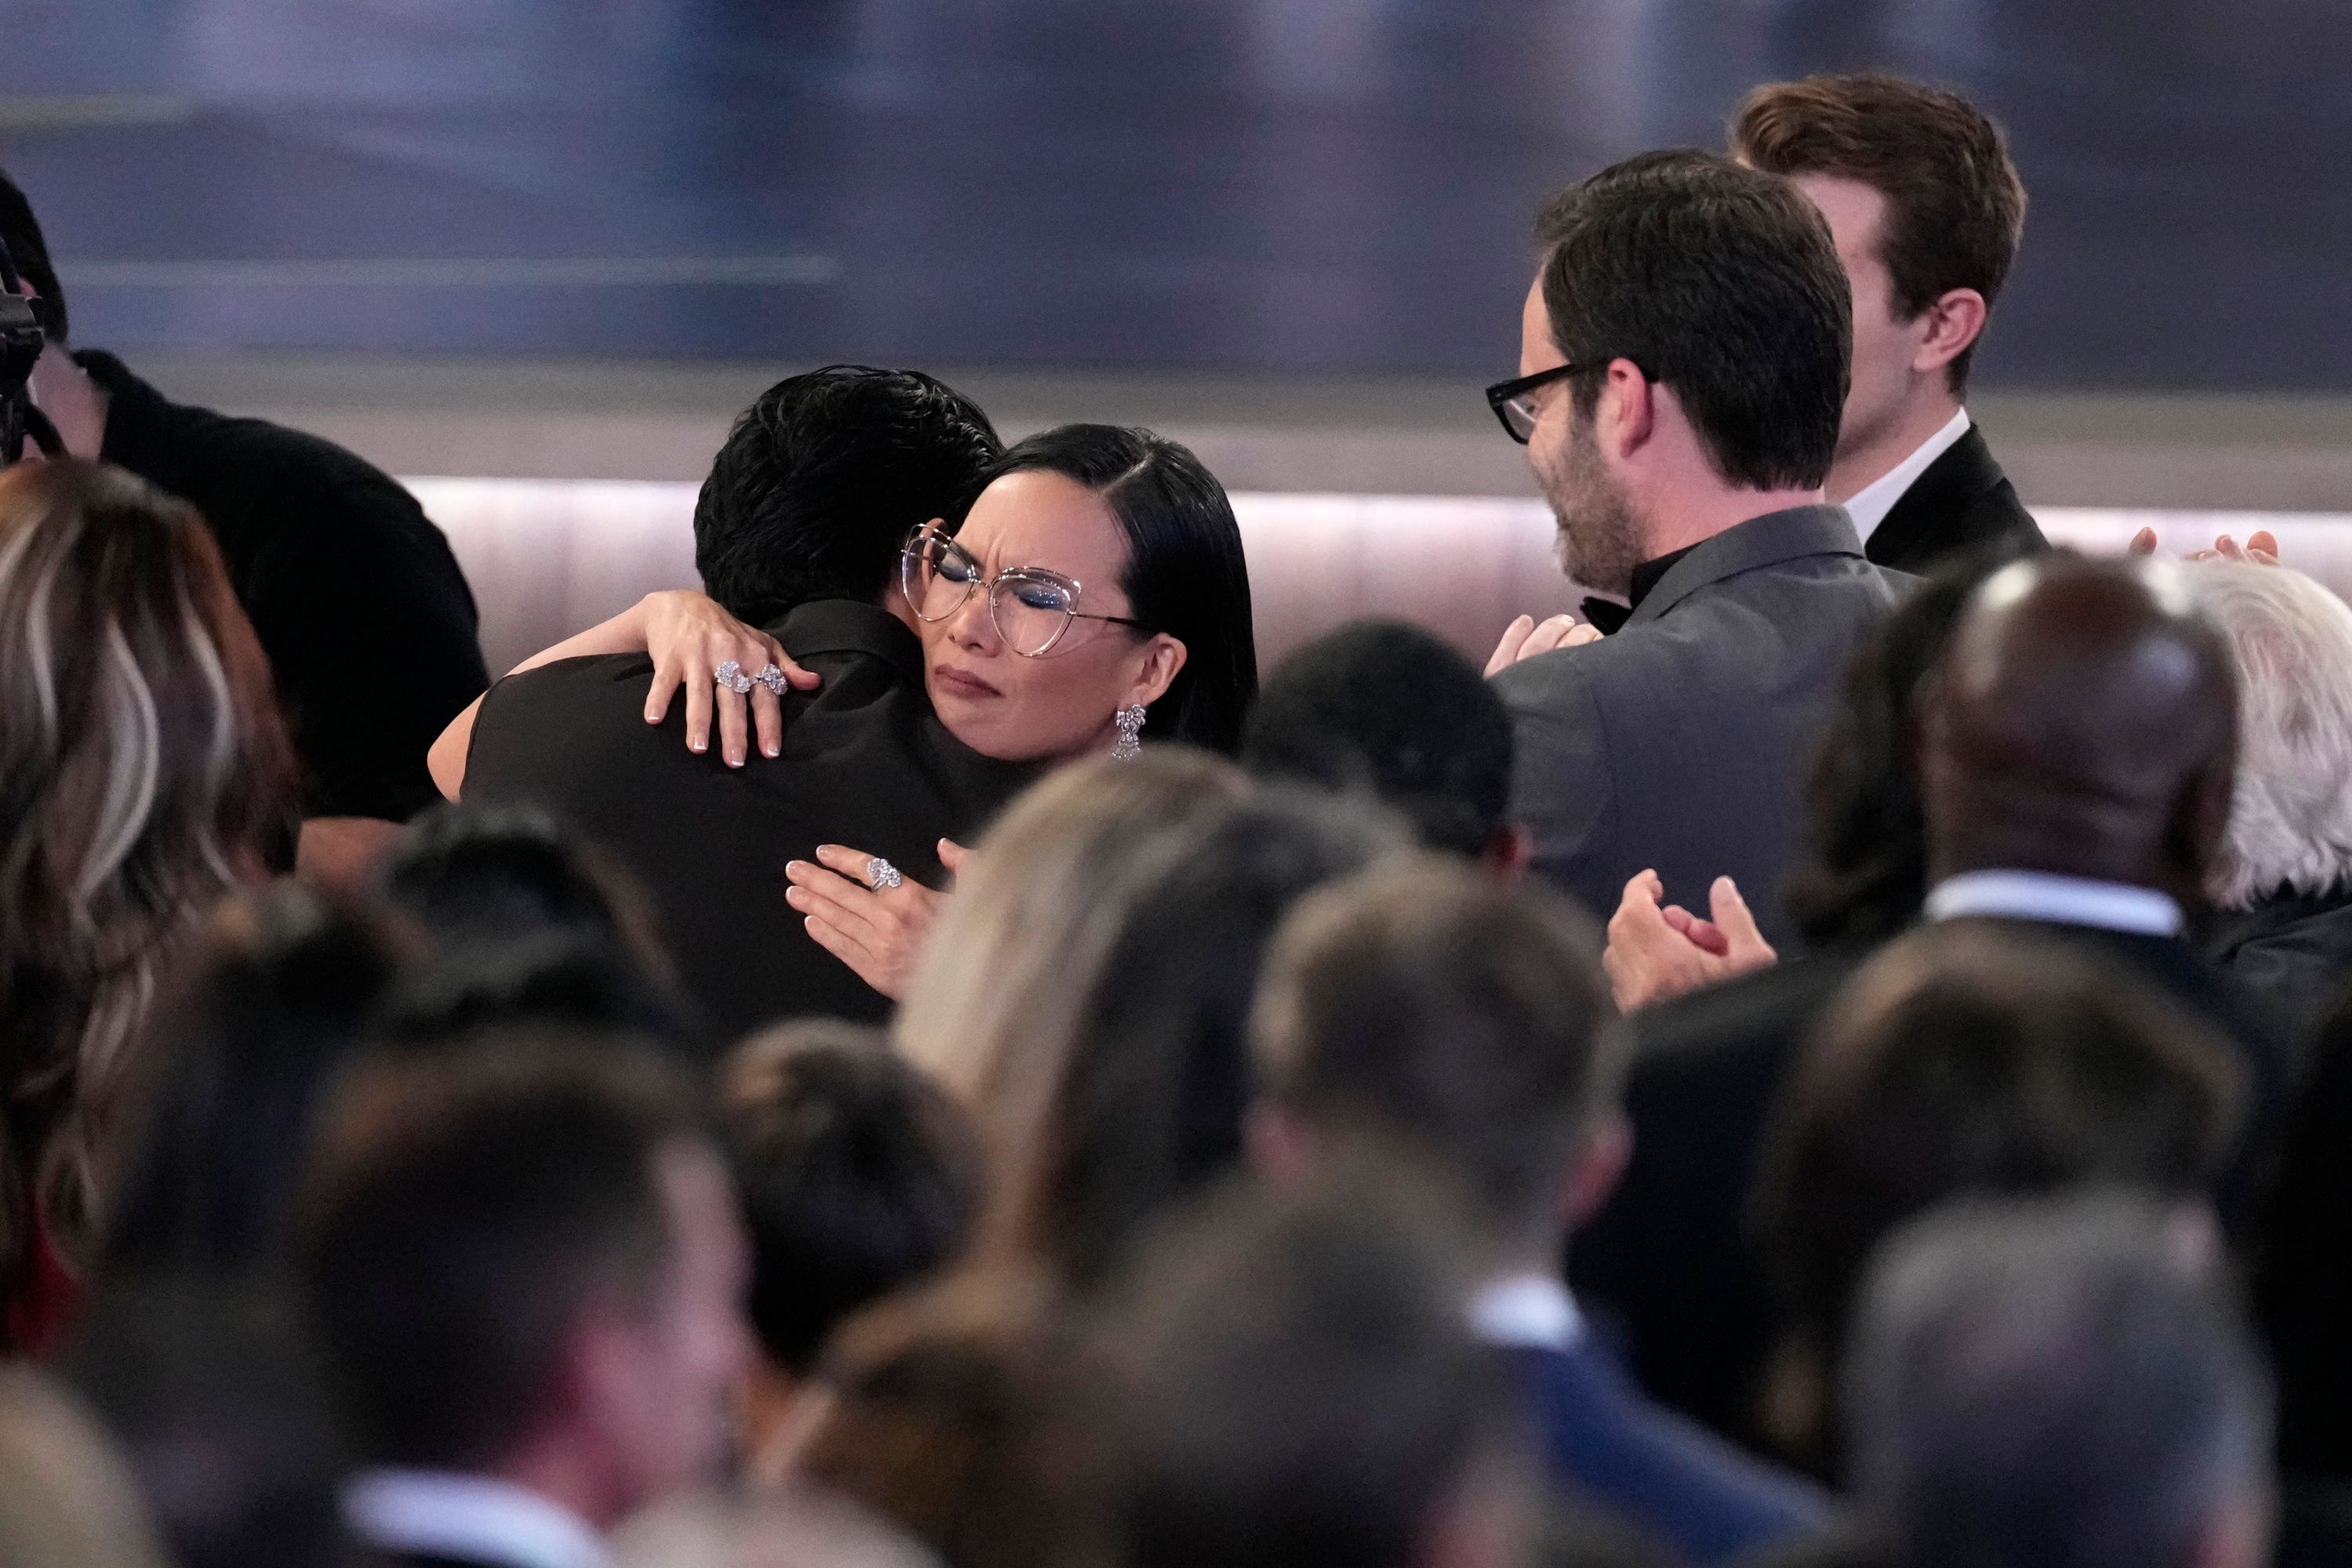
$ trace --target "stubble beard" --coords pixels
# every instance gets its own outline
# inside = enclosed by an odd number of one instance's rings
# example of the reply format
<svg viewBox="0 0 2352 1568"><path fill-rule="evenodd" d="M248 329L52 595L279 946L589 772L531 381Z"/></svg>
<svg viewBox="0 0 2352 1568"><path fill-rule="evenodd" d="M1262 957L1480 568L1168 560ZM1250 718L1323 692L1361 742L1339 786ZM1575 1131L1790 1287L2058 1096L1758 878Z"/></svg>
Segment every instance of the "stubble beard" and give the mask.
<svg viewBox="0 0 2352 1568"><path fill-rule="evenodd" d="M1536 461L1538 480L1557 521L1555 553L1562 572L1576 583L1599 593L1622 595L1630 591L1632 574L1642 559L1639 528L1622 488L1607 470L1590 425L1579 424L1569 433L1555 461Z"/></svg>

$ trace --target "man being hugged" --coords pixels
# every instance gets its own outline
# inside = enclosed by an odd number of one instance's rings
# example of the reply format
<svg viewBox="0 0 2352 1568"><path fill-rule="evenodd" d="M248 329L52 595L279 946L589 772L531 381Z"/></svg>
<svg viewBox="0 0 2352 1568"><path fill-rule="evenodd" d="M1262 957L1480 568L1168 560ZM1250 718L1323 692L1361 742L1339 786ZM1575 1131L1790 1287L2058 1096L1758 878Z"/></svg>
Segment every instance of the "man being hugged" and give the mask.
<svg viewBox="0 0 2352 1568"><path fill-rule="evenodd" d="M1543 256L1523 314L1520 376L1487 392L1507 429L1523 444L1558 521L1562 566L1580 584L1631 598L1632 613L1611 637L1560 621L1511 626L1488 669L1513 715L1517 752L1512 813L1536 834L1535 868L1596 911L1610 911L1636 878L1648 897L1691 897L1726 873L1749 896L1763 939L1781 942L1789 928L1777 891L1797 836L1801 781L1828 700L1855 646L1909 580L1869 563L1847 513L1822 500L1846 399L1852 320L1847 281L1822 215L1790 182L1694 151L1647 153L1603 171L1552 200L1537 224ZM1738 893L1718 885L1717 910L1737 922Z"/></svg>

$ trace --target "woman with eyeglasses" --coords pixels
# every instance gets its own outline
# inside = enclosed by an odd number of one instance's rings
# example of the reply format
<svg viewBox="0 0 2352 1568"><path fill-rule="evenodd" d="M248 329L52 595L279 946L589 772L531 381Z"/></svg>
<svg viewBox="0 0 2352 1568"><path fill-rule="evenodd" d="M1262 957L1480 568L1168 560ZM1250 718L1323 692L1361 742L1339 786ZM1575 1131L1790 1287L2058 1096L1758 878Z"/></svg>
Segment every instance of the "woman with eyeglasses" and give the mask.
<svg viewBox="0 0 2352 1568"><path fill-rule="evenodd" d="M962 519L939 519L908 538L888 607L907 619L922 641L926 691L941 723L957 741L987 757L1048 766L1093 755L1132 755L1142 742L1173 741L1231 754L1257 687L1249 586L1239 532L1223 487L1187 448L1139 428L1077 423L1021 441L993 464ZM777 704L746 704L756 678L778 692L814 685L765 633L743 625L701 594L677 591L528 662L586 652L646 651L657 670L646 711L657 717L682 685L689 691L688 745L702 750L714 726L736 734L756 728L761 754L772 754ZM824 846L815 862L789 863L787 903L806 918L811 934L885 995L897 996L939 898L855 846ZM952 871L963 851L943 843L940 860ZM608 634L625 626L634 642L616 647ZM708 703L694 685L716 673Z"/></svg>

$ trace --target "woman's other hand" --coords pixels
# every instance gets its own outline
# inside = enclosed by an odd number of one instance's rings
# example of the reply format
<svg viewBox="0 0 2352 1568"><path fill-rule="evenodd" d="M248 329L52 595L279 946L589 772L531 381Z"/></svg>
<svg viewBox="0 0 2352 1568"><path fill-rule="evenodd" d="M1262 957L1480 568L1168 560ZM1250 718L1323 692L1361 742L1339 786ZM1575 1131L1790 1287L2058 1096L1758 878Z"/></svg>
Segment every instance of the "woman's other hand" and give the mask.
<svg viewBox="0 0 2352 1568"><path fill-rule="evenodd" d="M786 903L805 917L805 927L818 944L838 957L877 992L894 1001L900 999L947 895L906 879L898 887L876 889L866 879L872 857L864 851L825 844L816 848L817 864L797 860L786 864ZM970 851L943 838L938 846L940 863L950 874L960 871Z"/></svg>
<svg viewBox="0 0 2352 1568"><path fill-rule="evenodd" d="M748 694L718 686L714 672L731 660L749 678L773 664L793 689L806 690L817 687L820 678L795 664L773 637L736 619L706 595L689 590L669 590L648 595L637 608L646 650L656 666L644 715L650 725L662 722L679 687L685 688L687 744L696 752L708 751L715 710L723 760L730 766L743 766L751 733L755 728L761 753L772 758L780 753L783 723L779 693L754 679Z"/></svg>
<svg viewBox="0 0 2352 1568"><path fill-rule="evenodd" d="M1519 616L1507 626L1484 672L1490 678L1521 660L1561 647L1580 646L1601 640L1603 635L1597 626L1578 620L1574 615L1563 613L1538 624L1530 616Z"/></svg>

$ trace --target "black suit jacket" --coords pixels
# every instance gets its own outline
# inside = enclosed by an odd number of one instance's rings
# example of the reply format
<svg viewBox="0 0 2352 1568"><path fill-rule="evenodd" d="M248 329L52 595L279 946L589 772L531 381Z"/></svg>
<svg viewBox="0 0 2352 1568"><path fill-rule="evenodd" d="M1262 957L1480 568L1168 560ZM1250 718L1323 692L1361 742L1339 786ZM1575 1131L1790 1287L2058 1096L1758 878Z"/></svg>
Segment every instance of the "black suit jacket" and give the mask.
<svg viewBox="0 0 2352 1568"><path fill-rule="evenodd" d="M1753 1394L1769 1349L1772 1307L1764 1269L1747 1231L1750 1187L1780 1088L1819 1016L1868 952L1814 954L1634 1015L1625 1102L1633 1129L1633 1158L1612 1200L1576 1238L1568 1263L1576 1294L1620 1333L1641 1384L1659 1399L1743 1441L1756 1439ZM2163 996L2210 1023L2239 1049L2256 1102L2247 1152L2222 1194L2226 1219L2242 1219L2292 1075L2285 1051L2232 985L2180 941L2035 921L2000 923L2084 949L2101 964L2129 966Z"/></svg>
<svg viewBox="0 0 2352 1568"><path fill-rule="evenodd" d="M1759 516L1707 539L1679 555L1613 636L1528 658L1499 673L1492 682L1513 717L1515 747L1511 812L1535 833L1535 868L1604 919L1616 909L1626 880L1647 867L1658 869L1671 900L1703 909L1712 879L1726 873L1738 879L1769 941L1788 943L1792 931L1778 895L1801 823L1801 786L1824 717L1853 650L1912 581L1866 563L1850 517L1838 506L1803 506Z"/></svg>
<svg viewBox="0 0 2352 1568"><path fill-rule="evenodd" d="M1972 424L1961 438L1937 458L1898 500L1866 542L1865 555L1874 563L1910 574L1926 574L1948 556L1975 552L2020 556L2041 552L2049 547L2036 522L1993 458L1979 428Z"/></svg>
<svg viewBox="0 0 2352 1568"><path fill-rule="evenodd" d="M801 605L771 629L793 658L823 678L815 692L788 694L782 756L751 755L740 770L684 746L682 700L657 728L642 718L652 663L639 655L571 658L507 678L491 689L476 721L467 769L465 799L540 803L616 855L649 889L689 997L702 1010L713 1047L778 1018L815 1014L878 1022L891 1005L814 941L784 900L783 865L831 842L887 858L909 878L937 887L944 879L935 844L943 836L966 843L1035 770L985 758L957 742L932 713L924 690L921 647L903 624L873 605L828 599Z"/></svg>

